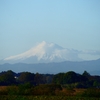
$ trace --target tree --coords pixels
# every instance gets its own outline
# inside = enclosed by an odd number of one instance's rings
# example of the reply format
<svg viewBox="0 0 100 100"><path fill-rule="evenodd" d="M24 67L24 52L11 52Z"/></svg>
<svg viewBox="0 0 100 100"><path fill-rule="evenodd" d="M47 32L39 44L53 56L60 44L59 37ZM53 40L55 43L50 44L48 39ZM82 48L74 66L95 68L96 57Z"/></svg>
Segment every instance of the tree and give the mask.
<svg viewBox="0 0 100 100"><path fill-rule="evenodd" d="M64 77L65 73L60 73L55 75L54 75L53 79L53 83L59 84L63 84L64 82Z"/></svg>
<svg viewBox="0 0 100 100"><path fill-rule="evenodd" d="M43 75L38 73L36 73L34 79L35 85L44 84L46 83L46 81Z"/></svg>
<svg viewBox="0 0 100 100"><path fill-rule="evenodd" d="M64 84L68 84L73 83L80 81L79 76L81 75L74 73L76 72L70 71L66 73L65 72L64 79Z"/></svg>
<svg viewBox="0 0 100 100"><path fill-rule="evenodd" d="M22 72L19 77L18 79L19 83L26 83L27 82L34 83L34 77L35 75L29 72Z"/></svg>
<svg viewBox="0 0 100 100"><path fill-rule="evenodd" d="M84 71L82 75L87 77L92 76L86 71Z"/></svg>
<svg viewBox="0 0 100 100"><path fill-rule="evenodd" d="M11 85L16 83L16 81L14 77L14 72L10 70L8 70L8 71L1 74L0 77L0 84L3 85Z"/></svg>

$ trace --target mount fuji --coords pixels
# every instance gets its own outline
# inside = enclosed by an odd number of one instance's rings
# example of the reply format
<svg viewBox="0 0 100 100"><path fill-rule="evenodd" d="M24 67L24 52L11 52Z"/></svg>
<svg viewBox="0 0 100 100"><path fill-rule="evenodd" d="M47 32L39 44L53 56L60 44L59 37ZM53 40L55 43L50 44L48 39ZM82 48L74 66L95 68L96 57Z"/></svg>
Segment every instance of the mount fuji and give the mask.
<svg viewBox="0 0 100 100"><path fill-rule="evenodd" d="M85 61L81 58L79 57L82 52L83 51L80 51L73 49L64 48L56 44L52 43L48 43L44 41L40 43L39 44L32 48L27 51L17 55L8 57L0 61L0 70L2 71L9 70L13 70L15 72L20 72L27 71L37 73L35 72L44 73L50 73L54 74L56 73L70 71L74 71L78 73L82 73L85 70L91 73L92 74L96 75L96 74L100 75L100 59L94 60Z"/></svg>
<svg viewBox="0 0 100 100"><path fill-rule="evenodd" d="M40 43L34 47L27 51L23 53L13 56L8 57L2 60L2 62L7 63L44 63L55 62L70 61L80 61L83 59L79 58L78 54L79 52L79 51L72 49L70 49L64 48L56 44L52 43L48 43L44 41Z"/></svg>

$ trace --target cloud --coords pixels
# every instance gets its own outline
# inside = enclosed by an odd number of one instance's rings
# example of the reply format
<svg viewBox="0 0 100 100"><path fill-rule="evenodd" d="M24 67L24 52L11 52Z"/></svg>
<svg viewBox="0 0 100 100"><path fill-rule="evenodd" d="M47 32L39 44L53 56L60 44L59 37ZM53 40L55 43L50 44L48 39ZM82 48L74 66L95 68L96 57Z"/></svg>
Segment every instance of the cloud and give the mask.
<svg viewBox="0 0 100 100"><path fill-rule="evenodd" d="M100 51L98 50L82 50L84 51L80 51L78 55L78 56L84 60L95 60L100 58Z"/></svg>
<svg viewBox="0 0 100 100"><path fill-rule="evenodd" d="M81 51L82 54L86 54L95 55L100 55L100 51L98 50L85 50Z"/></svg>

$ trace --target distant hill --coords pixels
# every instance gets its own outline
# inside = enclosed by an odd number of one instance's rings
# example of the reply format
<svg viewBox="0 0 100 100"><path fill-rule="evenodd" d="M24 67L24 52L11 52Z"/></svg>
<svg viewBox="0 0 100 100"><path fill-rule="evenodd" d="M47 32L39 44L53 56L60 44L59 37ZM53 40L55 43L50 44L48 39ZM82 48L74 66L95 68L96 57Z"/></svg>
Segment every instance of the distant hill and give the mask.
<svg viewBox="0 0 100 100"><path fill-rule="evenodd" d="M61 72L74 71L78 73L83 73L85 70L89 72L90 74L95 75L100 75L100 59L97 60L85 61L75 62L77 61L70 61L60 62L52 63L54 62L50 63L43 63L33 64L19 63L11 64L7 63L3 64L0 65L0 71L4 71L11 70L15 72L20 72L27 71L35 73L37 72L46 74L45 73L55 74Z"/></svg>

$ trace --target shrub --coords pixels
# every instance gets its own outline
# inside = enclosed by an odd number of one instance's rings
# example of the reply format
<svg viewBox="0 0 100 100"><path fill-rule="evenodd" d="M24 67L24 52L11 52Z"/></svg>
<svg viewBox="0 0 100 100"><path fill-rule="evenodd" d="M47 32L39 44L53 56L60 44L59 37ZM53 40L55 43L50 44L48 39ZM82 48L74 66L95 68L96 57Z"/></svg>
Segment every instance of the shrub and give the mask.
<svg viewBox="0 0 100 100"><path fill-rule="evenodd" d="M81 96L88 97L100 97L100 89L92 88L90 88L86 90L81 94Z"/></svg>

